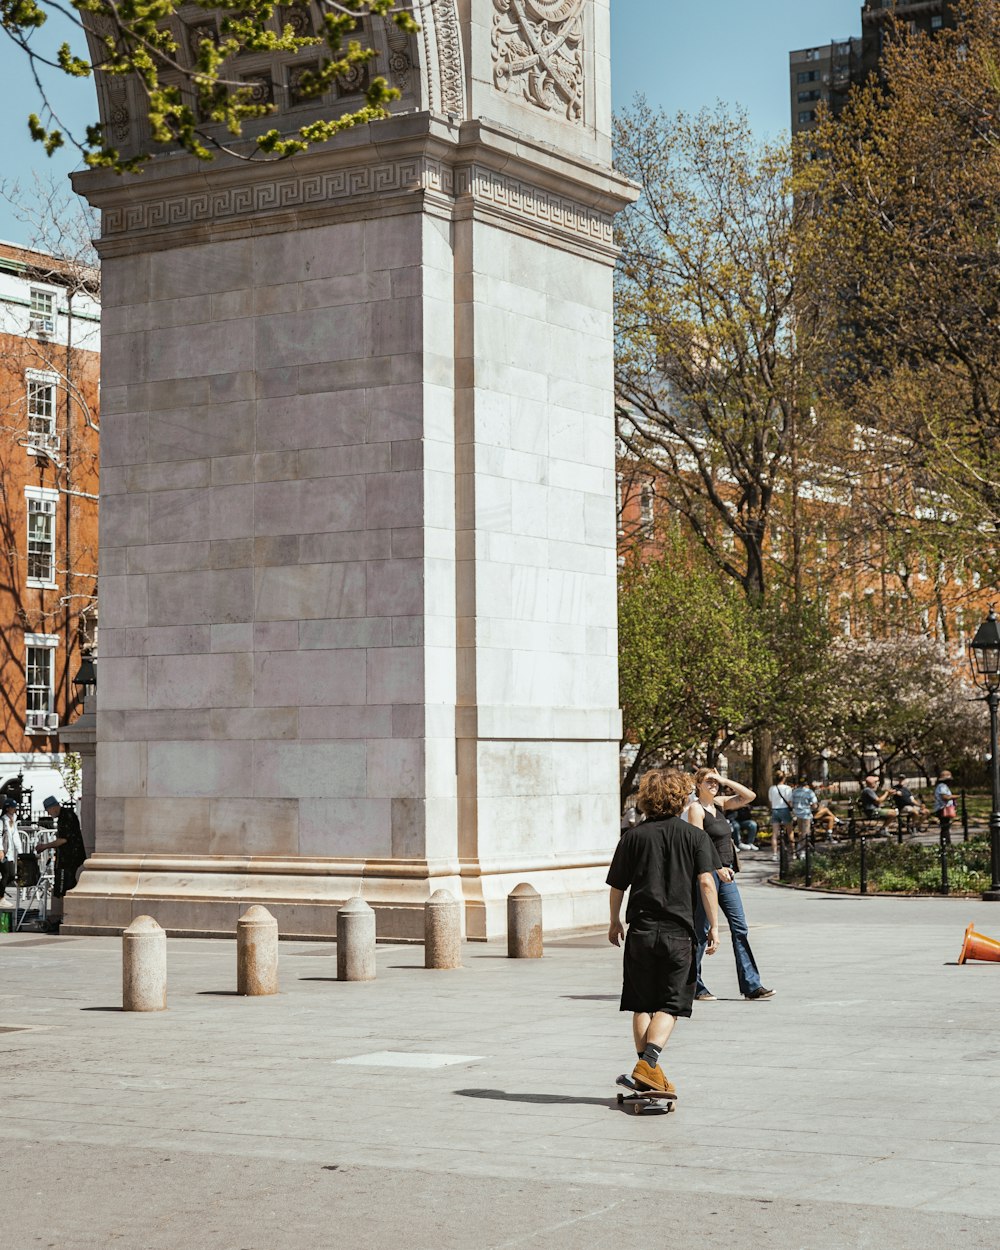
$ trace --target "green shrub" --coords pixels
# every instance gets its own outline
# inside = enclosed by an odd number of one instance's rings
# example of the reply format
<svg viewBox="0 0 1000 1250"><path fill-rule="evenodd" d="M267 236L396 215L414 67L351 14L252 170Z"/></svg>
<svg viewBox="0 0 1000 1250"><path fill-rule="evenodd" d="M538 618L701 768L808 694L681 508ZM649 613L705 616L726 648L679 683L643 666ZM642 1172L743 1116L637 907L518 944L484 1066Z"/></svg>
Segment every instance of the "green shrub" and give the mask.
<svg viewBox="0 0 1000 1250"><path fill-rule="evenodd" d="M900 845L890 840L868 843L867 848L868 891L907 894L935 894L940 892L941 878L939 846L914 843ZM953 844L947 851L950 893L978 895L990 885L990 848L988 839L977 838L965 843ZM812 855L812 885L819 888L857 892L860 887L860 844L824 847ZM789 879L795 883L804 883L805 860L794 860L789 867Z"/></svg>

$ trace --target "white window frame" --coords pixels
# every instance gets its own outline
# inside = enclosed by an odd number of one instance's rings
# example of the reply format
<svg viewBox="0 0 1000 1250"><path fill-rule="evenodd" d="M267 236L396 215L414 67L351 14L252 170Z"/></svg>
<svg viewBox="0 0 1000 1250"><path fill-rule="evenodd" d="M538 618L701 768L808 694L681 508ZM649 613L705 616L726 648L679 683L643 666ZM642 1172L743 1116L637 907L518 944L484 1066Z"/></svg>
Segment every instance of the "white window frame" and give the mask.
<svg viewBox="0 0 1000 1250"><path fill-rule="evenodd" d="M30 328L36 332L47 334L54 334L56 326L57 306L57 294L54 290L32 285L29 289L30 307Z"/></svg>
<svg viewBox="0 0 1000 1250"><path fill-rule="evenodd" d="M33 588L58 589L56 578L56 523L59 495L58 491L39 487L25 487L27 545L26 550L29 573L26 579L27 586ZM31 520L33 503L36 507L34 511L51 516L50 537L50 576L46 578L30 575L32 553L31 548Z"/></svg>
<svg viewBox="0 0 1000 1250"><path fill-rule="evenodd" d="M26 633L24 637L25 643L25 690L26 694L25 719L26 733L55 733L58 729L58 719L54 710L54 659L61 639L56 635ZM36 682L31 684L32 650L49 652L47 687ZM32 692L45 691L45 699L41 700ZM31 706L44 701L45 706Z"/></svg>
<svg viewBox="0 0 1000 1250"><path fill-rule="evenodd" d="M25 398L27 415L28 441L34 446L40 441L42 445L47 447L57 444L56 435L56 416L58 399L59 375L49 371L27 370L25 374ZM51 412L39 412L35 407L33 401L33 388L49 388L49 393L46 403Z"/></svg>
<svg viewBox="0 0 1000 1250"><path fill-rule="evenodd" d="M652 482L642 483L640 490L640 531L644 537L651 537L654 531L655 519L655 488Z"/></svg>

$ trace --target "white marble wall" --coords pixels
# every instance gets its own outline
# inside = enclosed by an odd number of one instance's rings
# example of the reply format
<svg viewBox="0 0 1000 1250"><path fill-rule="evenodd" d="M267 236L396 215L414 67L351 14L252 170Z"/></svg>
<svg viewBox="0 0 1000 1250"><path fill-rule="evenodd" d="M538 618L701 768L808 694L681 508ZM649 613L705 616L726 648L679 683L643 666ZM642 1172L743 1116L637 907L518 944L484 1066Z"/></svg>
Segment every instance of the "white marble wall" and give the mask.
<svg viewBox="0 0 1000 1250"><path fill-rule="evenodd" d="M451 418L453 318L448 225L412 214L203 245L107 262L103 454L100 811L105 850L419 857L426 854L424 811L435 804L435 835L454 840L454 437Z"/></svg>
<svg viewBox="0 0 1000 1250"><path fill-rule="evenodd" d="M460 731L475 741L464 743L467 774L460 774L461 834L481 858L494 862L545 854L571 859L604 853L617 826L617 696L611 269L535 237L513 235L492 224L471 224L459 233L456 258L461 269L457 374L462 381L457 394L460 479L460 540L476 560L460 565L459 672Z"/></svg>
<svg viewBox="0 0 1000 1250"><path fill-rule="evenodd" d="M469 935L503 932L505 892L524 879L544 892L549 929L600 921L606 908L603 880L617 834L616 583L612 395L612 218L632 193L608 167L607 0L571 0L554 7L513 0L505 17L492 0L441 0L432 14L431 109L346 133L329 145L271 168L222 161L208 172L180 155L152 163L139 181L88 173L79 184L103 211L104 301L98 851L66 909L70 932L120 926L141 908L182 932L227 932L241 902L266 901L287 933L331 933L337 904L360 890L376 908L383 936L420 937L423 900L440 884L462 895ZM554 80L536 100L521 66L503 82L497 76L497 15L561 39L562 68L586 75L576 116Z"/></svg>

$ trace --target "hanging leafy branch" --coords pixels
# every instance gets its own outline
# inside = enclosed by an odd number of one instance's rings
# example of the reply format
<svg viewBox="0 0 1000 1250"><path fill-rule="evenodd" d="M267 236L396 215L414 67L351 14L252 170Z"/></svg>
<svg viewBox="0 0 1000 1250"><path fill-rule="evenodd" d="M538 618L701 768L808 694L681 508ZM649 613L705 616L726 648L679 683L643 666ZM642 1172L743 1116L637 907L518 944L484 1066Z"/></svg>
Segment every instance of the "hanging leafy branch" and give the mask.
<svg viewBox="0 0 1000 1250"><path fill-rule="evenodd" d="M309 12L309 0L292 0L281 7L273 0L246 0L236 8L222 0L197 0L203 14L204 37L192 40L191 58L179 39L181 0L0 0L0 28L28 60L42 108L28 116L29 131L49 155L68 144L77 148L88 166L138 173L153 154L148 150L126 155L111 143L99 123L86 127L82 136L62 121L45 84L51 71L79 79L99 72L137 84L150 130L150 148L170 144L206 161L222 150L249 160L285 159L356 125L388 117L388 105L400 95L382 76L374 76L365 90L363 106L338 116L310 121L287 134L275 128L261 129L248 145L239 145L245 126L275 113L275 105L259 100L254 87L234 74L235 59L249 53L296 53L308 48L320 49L317 62L297 72L295 90L298 101L319 100L335 83L351 81L378 53L355 38L364 17L385 19L407 34L419 29L406 0L320 0L319 30L310 33L301 22L289 20L297 11ZM82 56L67 42L49 51L40 30L54 14L72 24L81 39L90 34L90 56Z"/></svg>

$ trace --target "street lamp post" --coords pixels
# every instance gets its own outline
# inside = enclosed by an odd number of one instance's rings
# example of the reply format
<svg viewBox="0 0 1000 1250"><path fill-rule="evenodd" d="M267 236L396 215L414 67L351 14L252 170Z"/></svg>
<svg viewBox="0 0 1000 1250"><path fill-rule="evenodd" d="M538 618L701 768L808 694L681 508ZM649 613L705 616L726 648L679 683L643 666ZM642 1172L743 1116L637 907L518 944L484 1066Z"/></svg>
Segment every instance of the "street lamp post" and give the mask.
<svg viewBox="0 0 1000 1250"><path fill-rule="evenodd" d="M973 678L977 686L984 691L984 700L988 705L990 716L990 765L992 789L992 804L989 823L991 848L991 886L982 894L983 900L1000 902L1000 748L998 744L998 708L1000 704L1000 622L992 604L988 616L980 626L969 645L969 655Z"/></svg>

